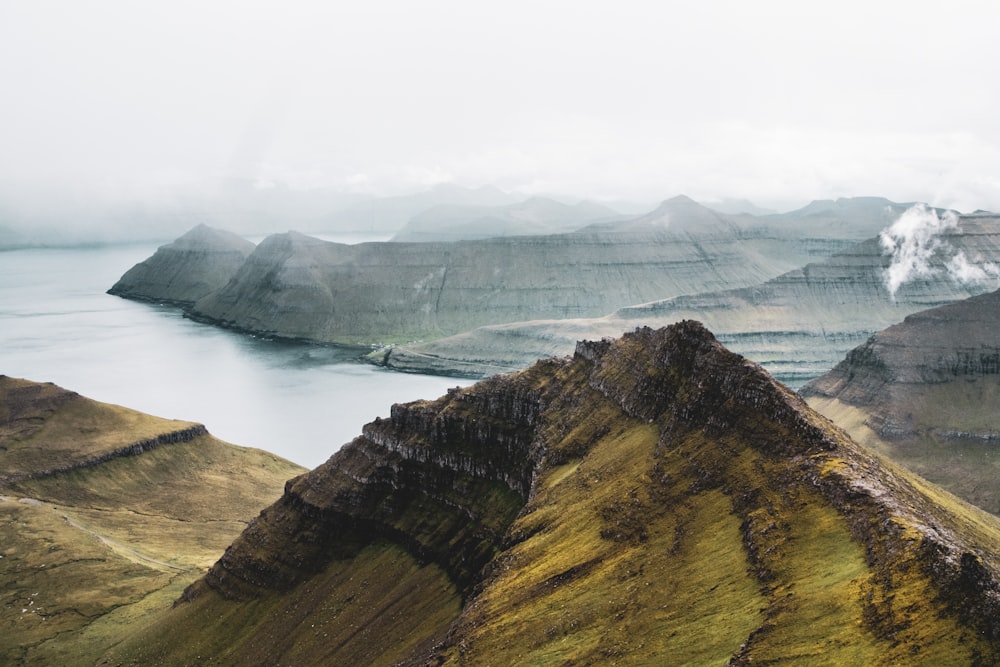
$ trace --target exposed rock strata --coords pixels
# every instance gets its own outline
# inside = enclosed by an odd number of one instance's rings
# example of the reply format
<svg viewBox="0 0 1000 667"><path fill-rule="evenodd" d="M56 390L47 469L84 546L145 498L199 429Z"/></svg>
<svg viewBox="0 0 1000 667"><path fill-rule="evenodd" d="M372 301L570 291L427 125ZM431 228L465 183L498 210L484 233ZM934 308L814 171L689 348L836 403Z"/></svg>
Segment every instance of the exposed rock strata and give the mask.
<svg viewBox="0 0 1000 667"><path fill-rule="evenodd" d="M394 407L391 418L375 422L322 466L288 483L283 499L263 512L156 629L121 646L108 660L135 659L183 662L196 652L229 664L271 664L286 660L350 664L526 664L542 662L649 664L663 661L795 664L812 657L843 664L988 663L1000 657L999 523L941 495L919 479L892 469L854 443L755 365L724 349L699 323L685 322L663 330L641 329L618 340L581 343L572 358L548 360L516 375L495 378L433 401ZM353 620L368 619L379 636L406 638L380 642L359 636ZM418 583L442 570L453 587ZM356 605L355 600L371 590L387 592ZM371 562L397 563L376 575ZM188 640L180 647L173 638L182 628ZM425 601L418 615L409 611L417 599ZM413 597L398 594L411 581Z"/></svg>
<svg viewBox="0 0 1000 667"><path fill-rule="evenodd" d="M888 221L895 206L882 200L852 207L824 209L824 216L728 216L712 211L685 197L675 197L643 217L590 226L576 233L441 243L371 243L352 246L330 243L291 232L266 238L229 281L187 309L196 319L258 334L342 344L402 343L445 337L482 326L527 320L595 317L627 305L691 293L753 285L859 240L860 229L870 234ZM849 224L829 224L843 215L856 216ZM145 298L166 298L162 290ZM187 297L175 294L174 301L186 303ZM143 296L140 290L131 290L129 296Z"/></svg>
<svg viewBox="0 0 1000 667"><path fill-rule="evenodd" d="M852 348L864 342L871 334L896 322L908 314L982 293L1000 286L994 274L980 282L959 282L935 265L936 273L907 283L893 297L887 289L884 275L890 261L876 239L870 239L824 261L812 263L751 287L684 295L626 307L602 318L570 320L542 320L485 327L440 340L400 346L378 357L377 361L402 370L480 376L523 368L543 357L570 353L576 340L585 337L617 336L638 325L663 326L687 318L701 320L730 348L764 365L781 380L797 386L834 366ZM962 216L957 227L943 235L943 242L979 268L989 267L1000 258L1000 217L988 215Z"/></svg>
<svg viewBox="0 0 1000 667"><path fill-rule="evenodd" d="M650 229L644 232L613 233L601 232L444 243L343 245L325 242L292 232L266 238L227 286L199 300L190 313L198 319L265 335L349 344L436 338L488 324L535 318L568 318L594 316L627 304L708 288L750 284L794 265L803 255L787 251L790 245L765 238L743 238L732 234L691 237L666 230Z"/></svg>
<svg viewBox="0 0 1000 667"><path fill-rule="evenodd" d="M172 243L160 247L153 256L131 268L109 289L108 293L128 298L190 306L199 299L224 286L233 276L254 249L254 243L232 233L199 224Z"/></svg>
<svg viewBox="0 0 1000 667"><path fill-rule="evenodd" d="M1000 292L994 292L913 314L850 351L834 369L803 387L802 392L816 408L843 422L856 439L877 448L958 495L994 513L1000 513L1000 460L997 455L1000 425L997 421L997 403L1000 391Z"/></svg>

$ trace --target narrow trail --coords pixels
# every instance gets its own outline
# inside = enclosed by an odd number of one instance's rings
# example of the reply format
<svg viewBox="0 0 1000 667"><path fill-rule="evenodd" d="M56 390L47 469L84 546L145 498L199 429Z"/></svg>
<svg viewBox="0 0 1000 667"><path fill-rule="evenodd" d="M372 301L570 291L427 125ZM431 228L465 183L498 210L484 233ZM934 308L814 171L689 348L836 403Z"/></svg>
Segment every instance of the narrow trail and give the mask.
<svg viewBox="0 0 1000 667"><path fill-rule="evenodd" d="M162 571L187 572L189 568L180 567L145 555L135 550L125 546L83 525L64 514L60 514L61 518L69 525L93 536L115 553L135 563L152 567Z"/></svg>

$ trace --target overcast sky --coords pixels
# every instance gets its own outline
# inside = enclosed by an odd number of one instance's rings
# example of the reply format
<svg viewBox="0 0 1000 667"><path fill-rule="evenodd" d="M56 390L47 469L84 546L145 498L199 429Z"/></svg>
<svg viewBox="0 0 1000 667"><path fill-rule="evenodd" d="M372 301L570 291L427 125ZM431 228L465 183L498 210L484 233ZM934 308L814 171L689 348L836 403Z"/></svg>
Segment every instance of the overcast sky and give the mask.
<svg viewBox="0 0 1000 667"><path fill-rule="evenodd" d="M996 43L1000 5L990 2L740 2L446 1L436 0L292 1L0 0L0 197L32 196L68 186L107 198L139 196L235 177L386 194L413 191L441 182L603 198L654 201L683 193L702 200L744 196L761 205L794 205L818 198L872 194L968 209L1000 209L1000 63Z"/></svg>

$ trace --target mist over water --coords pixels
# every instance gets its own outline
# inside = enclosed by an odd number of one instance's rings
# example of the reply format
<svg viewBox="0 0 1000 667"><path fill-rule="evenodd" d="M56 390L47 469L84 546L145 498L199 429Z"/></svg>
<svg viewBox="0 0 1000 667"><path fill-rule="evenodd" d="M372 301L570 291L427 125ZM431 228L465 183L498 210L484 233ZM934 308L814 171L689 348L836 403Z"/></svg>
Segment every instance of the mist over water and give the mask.
<svg viewBox="0 0 1000 667"><path fill-rule="evenodd" d="M93 399L125 406L162 417L201 422L217 437L235 444L265 449L308 467L315 467L360 433L362 425L378 416L388 417L391 403L441 396L450 387L470 383L452 378L394 373L357 361L362 350L263 340L186 320L177 308L133 302L104 293L123 272L155 251L153 243L66 249L32 249L0 252L0 374L59 385Z"/></svg>

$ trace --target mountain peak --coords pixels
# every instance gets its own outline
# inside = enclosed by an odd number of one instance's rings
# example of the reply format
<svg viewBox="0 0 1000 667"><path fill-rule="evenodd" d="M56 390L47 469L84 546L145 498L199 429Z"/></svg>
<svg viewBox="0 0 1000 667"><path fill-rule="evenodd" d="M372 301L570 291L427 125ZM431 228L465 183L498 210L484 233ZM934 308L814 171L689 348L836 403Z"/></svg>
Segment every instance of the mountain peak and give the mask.
<svg viewBox="0 0 1000 667"><path fill-rule="evenodd" d="M957 504L937 504L926 484L883 466L756 365L727 350L700 323L687 321L661 329L640 328L618 339L581 343L572 357L545 360L518 374L499 376L436 399L393 406L390 418L377 420L321 467L289 482L284 497L261 514L171 613L171 619L115 648L119 663L137 655L179 664L222 649L233 662L340 664L478 664L597 663L612 657L621 664L709 664L790 663L815 655L835 663L880 664L947 659L988 662L1000 655L998 524ZM195 634L181 646L174 639L180 626Z"/></svg>

